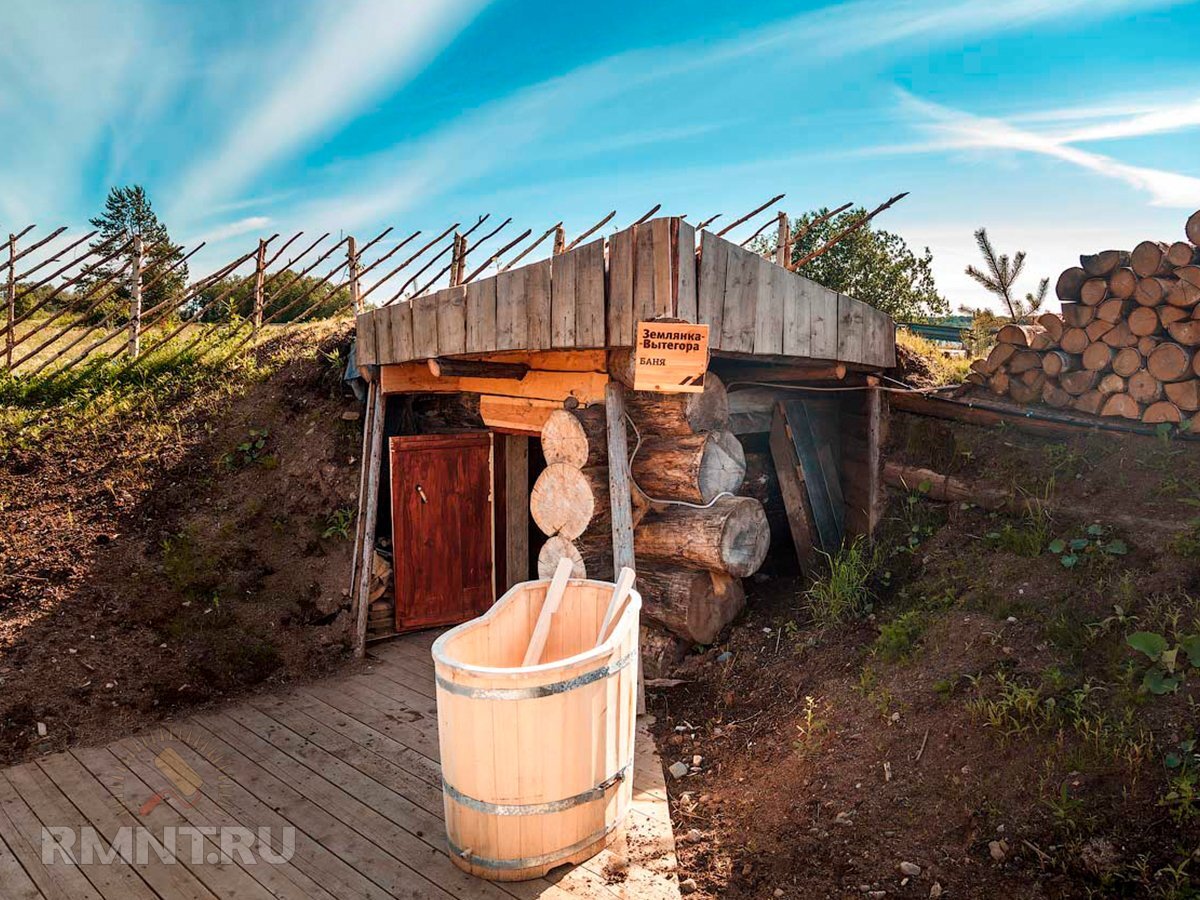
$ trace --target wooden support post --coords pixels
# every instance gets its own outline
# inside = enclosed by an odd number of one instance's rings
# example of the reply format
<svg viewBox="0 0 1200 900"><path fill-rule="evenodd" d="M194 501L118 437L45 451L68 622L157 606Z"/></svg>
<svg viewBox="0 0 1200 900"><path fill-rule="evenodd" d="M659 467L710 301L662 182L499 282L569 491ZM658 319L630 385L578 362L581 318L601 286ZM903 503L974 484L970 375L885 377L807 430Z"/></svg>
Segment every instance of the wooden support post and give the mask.
<svg viewBox="0 0 1200 900"><path fill-rule="evenodd" d="M142 284L141 279L144 260L144 247L142 235L138 234L133 237L133 255L130 274L130 312L128 354L130 358L135 359L140 355L140 339L142 308Z"/></svg>
<svg viewBox="0 0 1200 900"><path fill-rule="evenodd" d="M357 583L352 598L352 609L354 613L355 627L353 646L355 658L362 658L365 654L369 590L375 544L381 459L384 441L384 397L379 381L371 381L368 400L374 410L370 415L370 453L362 462L368 467L364 509L359 510L363 521L363 540L358 564Z"/></svg>
<svg viewBox="0 0 1200 900"><path fill-rule="evenodd" d="M776 264L787 269L790 255L790 230L788 217L785 212L779 211L778 216L778 227L776 253Z"/></svg>
<svg viewBox="0 0 1200 900"><path fill-rule="evenodd" d="M253 327L256 332L262 325L264 302L264 282L265 254L266 242L260 238L256 258L253 317Z"/></svg>
<svg viewBox="0 0 1200 900"><path fill-rule="evenodd" d="M504 441L506 542L506 584L499 586L498 593L529 578L529 436L506 434L495 436Z"/></svg>
<svg viewBox="0 0 1200 900"><path fill-rule="evenodd" d="M363 429L360 458L360 481L358 489L355 523L356 531L352 552L351 569L349 584L349 594L353 603L357 593L357 580L364 530L364 511L366 507L366 489L369 471L368 461L371 451L371 438L373 427L375 406L372 397L378 381L369 377L371 366L363 366L361 370L368 385L368 395L365 403Z"/></svg>
<svg viewBox="0 0 1200 900"><path fill-rule="evenodd" d="M874 382L868 389L866 404L867 426L866 444L868 457L868 499L867 522L871 539L882 520L886 501L882 471L883 446L887 433L887 409L886 400L879 386L879 379L872 376L868 378Z"/></svg>
<svg viewBox="0 0 1200 900"><path fill-rule="evenodd" d="M619 381L610 381L605 387L605 406L607 437L609 492L610 497L613 556L613 580L617 580L617 574L626 567L636 572L634 549L630 474L625 417L624 388ZM642 667L639 659L638 672L639 685L637 711L639 715L645 713L645 700Z"/></svg>
<svg viewBox="0 0 1200 900"><path fill-rule="evenodd" d="M6 368L11 371L15 336L14 332L16 316L15 307L15 292L16 288L15 277L16 244L17 240L16 235L10 233L8 240L8 274L6 282L6 317L7 321L6 340Z"/></svg>
<svg viewBox="0 0 1200 900"><path fill-rule="evenodd" d="M566 245L565 236L565 230L561 222L555 230L553 249L553 254L556 255L563 253Z"/></svg>

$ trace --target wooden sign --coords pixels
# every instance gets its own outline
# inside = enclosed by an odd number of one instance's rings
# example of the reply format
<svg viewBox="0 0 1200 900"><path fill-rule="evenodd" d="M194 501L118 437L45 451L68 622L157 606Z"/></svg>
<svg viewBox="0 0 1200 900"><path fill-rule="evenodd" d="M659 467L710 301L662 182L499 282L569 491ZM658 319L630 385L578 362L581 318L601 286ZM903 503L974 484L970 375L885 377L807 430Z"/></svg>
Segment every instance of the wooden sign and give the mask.
<svg viewBox="0 0 1200 900"><path fill-rule="evenodd" d="M681 392L702 392L709 356L708 348L709 328L707 324L644 321L638 323L634 359L634 390L674 393Z"/></svg>

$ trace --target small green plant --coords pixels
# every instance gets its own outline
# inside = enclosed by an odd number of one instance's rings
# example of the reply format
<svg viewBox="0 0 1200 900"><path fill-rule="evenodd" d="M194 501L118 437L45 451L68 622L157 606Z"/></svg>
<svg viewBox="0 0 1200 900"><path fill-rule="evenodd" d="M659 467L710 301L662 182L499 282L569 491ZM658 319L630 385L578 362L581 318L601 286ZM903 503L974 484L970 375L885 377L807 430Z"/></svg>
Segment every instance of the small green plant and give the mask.
<svg viewBox="0 0 1200 900"><path fill-rule="evenodd" d="M805 697L804 709L800 720L796 726L800 736L793 743L793 748L798 752L810 751L819 747L826 724L822 719L818 718L818 701L810 695Z"/></svg>
<svg viewBox="0 0 1200 900"><path fill-rule="evenodd" d="M1200 517L1190 520L1187 529L1180 532L1173 538L1170 544L1170 550L1178 556L1188 560L1200 560Z"/></svg>
<svg viewBox="0 0 1200 900"><path fill-rule="evenodd" d="M892 662L905 658L909 655L925 627L924 615L918 610L909 610L890 622L883 624L874 645L874 649L885 661Z"/></svg>
<svg viewBox="0 0 1200 900"><path fill-rule="evenodd" d="M997 548L1023 557L1035 557L1040 555L1050 543L1052 524L1044 503L1031 503L1029 511L1018 526L1007 522L997 531L988 532L984 537Z"/></svg>
<svg viewBox="0 0 1200 900"><path fill-rule="evenodd" d="M861 616L870 611L872 602L871 581L877 562L877 553L865 539L859 537L845 545L834 555L822 552L827 564L827 571L820 576L805 594L813 618L820 624L839 624Z"/></svg>
<svg viewBox="0 0 1200 900"><path fill-rule="evenodd" d="M227 469L232 469L249 466L263 459L265 455L264 451L269 437L269 430L265 428L250 428L247 437L242 441L231 451L226 453L221 460L223 467Z"/></svg>
<svg viewBox="0 0 1200 900"><path fill-rule="evenodd" d="M898 548L900 552L914 552L922 542L933 535L936 529L934 523L926 512L927 506L922 500L931 488L930 482L924 481L906 496L901 511L901 518L907 528L906 545Z"/></svg>
<svg viewBox="0 0 1200 900"><path fill-rule="evenodd" d="M1174 692L1182 682L1186 667L1179 658L1181 650L1193 668L1200 669L1200 634L1187 635L1181 638L1175 647L1170 647L1167 637L1153 632L1139 631L1126 636L1126 643L1133 649L1150 659L1151 665L1144 675L1142 685L1149 692L1158 695Z"/></svg>
<svg viewBox="0 0 1200 900"><path fill-rule="evenodd" d="M1193 738L1181 742L1164 756L1164 765L1170 773L1167 792L1159 801L1159 805L1166 808L1176 823L1182 825L1189 823L1200 817L1200 753L1197 749L1197 741Z"/></svg>
<svg viewBox="0 0 1200 900"><path fill-rule="evenodd" d="M344 507L334 511L327 516L324 528L321 533L322 538L326 539L336 537L346 540L349 540L349 529L354 519L354 510L350 507Z"/></svg>
<svg viewBox="0 0 1200 900"><path fill-rule="evenodd" d="M1058 557L1064 568L1074 568L1084 561L1122 556L1128 553L1128 547L1125 542L1119 539L1110 538L1111 530L1100 524L1092 523L1086 530L1085 536L1078 537L1067 540L1058 537L1050 542L1047 549Z"/></svg>

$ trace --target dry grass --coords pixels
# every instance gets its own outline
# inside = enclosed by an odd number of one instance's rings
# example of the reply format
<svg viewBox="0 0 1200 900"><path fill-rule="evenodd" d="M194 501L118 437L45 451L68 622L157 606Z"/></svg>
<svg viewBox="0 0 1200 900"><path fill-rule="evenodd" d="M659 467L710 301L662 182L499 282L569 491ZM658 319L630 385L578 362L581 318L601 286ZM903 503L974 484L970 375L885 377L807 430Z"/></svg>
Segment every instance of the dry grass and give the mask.
<svg viewBox="0 0 1200 900"><path fill-rule="evenodd" d="M904 328L899 328L896 332L897 344L921 356L927 360L933 373L937 385L957 384L963 382L970 366L971 358L963 356L951 356L935 343Z"/></svg>

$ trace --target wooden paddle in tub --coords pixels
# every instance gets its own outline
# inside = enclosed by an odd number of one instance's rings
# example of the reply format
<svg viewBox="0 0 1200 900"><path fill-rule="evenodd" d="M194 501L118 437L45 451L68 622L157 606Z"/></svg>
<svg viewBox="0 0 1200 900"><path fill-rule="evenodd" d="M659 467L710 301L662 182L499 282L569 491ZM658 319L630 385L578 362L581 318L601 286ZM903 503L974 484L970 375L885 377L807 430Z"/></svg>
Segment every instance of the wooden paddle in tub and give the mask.
<svg viewBox="0 0 1200 900"><path fill-rule="evenodd" d="M526 667L539 664L547 641L553 615L557 612L566 589L568 580L573 570L573 564L569 558L563 557L558 564L547 592L537 621L524 657L522 665Z"/></svg>
<svg viewBox="0 0 1200 900"><path fill-rule="evenodd" d="M603 643L609 636L610 630L623 611L629 598L635 577L634 571L628 567L623 567L620 573L602 623L598 632L597 645Z"/></svg>

